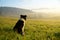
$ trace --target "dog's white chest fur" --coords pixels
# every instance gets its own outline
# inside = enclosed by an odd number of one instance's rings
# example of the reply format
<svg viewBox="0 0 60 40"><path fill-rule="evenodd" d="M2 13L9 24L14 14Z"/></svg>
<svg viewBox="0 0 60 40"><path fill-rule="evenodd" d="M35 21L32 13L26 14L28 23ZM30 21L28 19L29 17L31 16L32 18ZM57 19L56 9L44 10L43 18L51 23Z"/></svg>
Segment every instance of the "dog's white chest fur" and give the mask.
<svg viewBox="0 0 60 40"><path fill-rule="evenodd" d="M22 20L24 23L24 27L25 25L25 21L22 17L20 20Z"/></svg>

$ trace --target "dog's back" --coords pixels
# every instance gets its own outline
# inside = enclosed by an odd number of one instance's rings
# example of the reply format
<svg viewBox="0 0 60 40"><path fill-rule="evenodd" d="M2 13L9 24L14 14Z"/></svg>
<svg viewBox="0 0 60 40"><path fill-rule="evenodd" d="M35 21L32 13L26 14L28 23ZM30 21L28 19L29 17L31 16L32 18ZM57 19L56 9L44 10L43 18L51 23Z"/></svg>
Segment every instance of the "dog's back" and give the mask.
<svg viewBox="0 0 60 40"><path fill-rule="evenodd" d="M20 28L21 29L24 25L24 21L22 20L18 20L18 21L15 26L14 29L16 28L16 29Z"/></svg>

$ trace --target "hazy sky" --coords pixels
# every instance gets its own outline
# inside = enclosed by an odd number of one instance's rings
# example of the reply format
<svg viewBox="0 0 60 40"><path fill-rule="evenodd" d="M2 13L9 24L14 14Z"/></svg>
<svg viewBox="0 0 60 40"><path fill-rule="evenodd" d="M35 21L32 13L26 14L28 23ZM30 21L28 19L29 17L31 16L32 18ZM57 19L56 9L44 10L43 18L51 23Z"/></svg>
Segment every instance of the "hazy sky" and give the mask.
<svg viewBox="0 0 60 40"><path fill-rule="evenodd" d="M28 9L38 12L45 12L49 13L47 12L59 13L60 15L60 0L0 0L0 6L4 6L13 7L21 8Z"/></svg>
<svg viewBox="0 0 60 40"><path fill-rule="evenodd" d="M15 7L23 8L28 9L33 9L46 8L58 8L59 10L60 6L60 0L0 0L0 6L4 6Z"/></svg>

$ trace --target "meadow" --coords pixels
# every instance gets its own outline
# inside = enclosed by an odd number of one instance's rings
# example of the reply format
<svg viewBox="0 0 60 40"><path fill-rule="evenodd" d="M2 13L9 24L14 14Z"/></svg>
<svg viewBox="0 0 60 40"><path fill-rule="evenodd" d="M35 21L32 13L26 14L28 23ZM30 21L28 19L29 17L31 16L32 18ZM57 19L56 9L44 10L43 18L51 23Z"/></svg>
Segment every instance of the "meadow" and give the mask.
<svg viewBox="0 0 60 40"><path fill-rule="evenodd" d="M5 17L0 17L0 40L60 40L60 20L55 19L57 20L53 19L27 19L25 27L25 35L23 36L13 31L13 28L16 23L18 19L19 18L15 18Z"/></svg>

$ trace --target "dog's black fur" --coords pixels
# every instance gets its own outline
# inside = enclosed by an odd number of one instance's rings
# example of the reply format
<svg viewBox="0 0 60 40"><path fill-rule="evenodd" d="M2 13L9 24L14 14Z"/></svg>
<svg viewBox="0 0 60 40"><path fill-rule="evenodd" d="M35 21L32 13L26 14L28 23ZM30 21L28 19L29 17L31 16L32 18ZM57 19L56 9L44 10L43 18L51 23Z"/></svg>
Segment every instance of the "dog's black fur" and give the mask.
<svg viewBox="0 0 60 40"><path fill-rule="evenodd" d="M25 15L20 15L20 18L17 22L13 29L13 30L19 32L17 33L23 34L22 28L24 27L24 21L26 21L26 17L28 16ZM23 19L25 20L20 20Z"/></svg>

